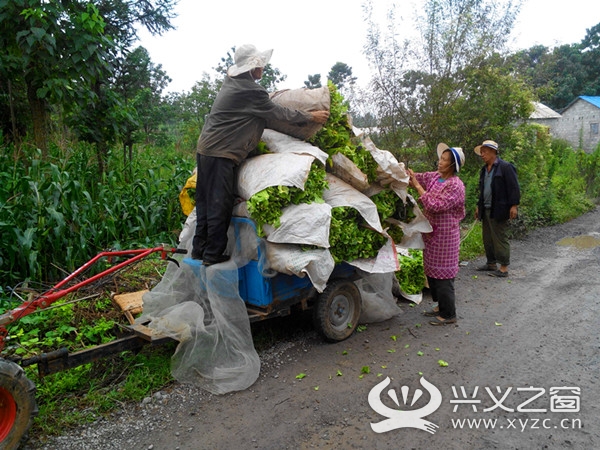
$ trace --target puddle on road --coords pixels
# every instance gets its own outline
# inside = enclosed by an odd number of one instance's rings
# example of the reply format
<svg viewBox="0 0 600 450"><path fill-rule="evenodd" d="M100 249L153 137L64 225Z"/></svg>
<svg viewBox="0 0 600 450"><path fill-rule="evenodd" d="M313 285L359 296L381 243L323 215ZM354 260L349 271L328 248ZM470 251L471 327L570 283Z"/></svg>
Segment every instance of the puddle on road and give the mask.
<svg viewBox="0 0 600 450"><path fill-rule="evenodd" d="M600 237L589 235L579 235L581 236L570 237L566 237L557 242L557 245L564 246L568 246L573 247L579 249L591 249L596 247L600 247Z"/></svg>

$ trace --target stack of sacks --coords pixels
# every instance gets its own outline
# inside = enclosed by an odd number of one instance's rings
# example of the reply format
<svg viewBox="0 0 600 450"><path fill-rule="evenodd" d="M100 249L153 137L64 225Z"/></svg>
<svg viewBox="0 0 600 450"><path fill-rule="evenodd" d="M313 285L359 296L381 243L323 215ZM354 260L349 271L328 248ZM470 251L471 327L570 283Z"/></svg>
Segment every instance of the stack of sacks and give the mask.
<svg viewBox="0 0 600 450"><path fill-rule="evenodd" d="M399 270L395 242L385 231L395 219L385 216L386 223L382 224L383 215L378 211L378 206L370 197L386 191L403 205L409 197L406 191L409 178L402 163L398 163L390 152L377 149L370 139L363 137L359 143L345 113L334 96L340 96L330 84L329 89L332 95L331 116L324 129L315 136L302 136L320 147L271 129L265 129L262 140L269 152L246 160L240 166L238 182L238 194L245 202L237 206L233 214L254 218L260 235L265 237L268 267L277 272L302 276L307 273L318 292L324 289L335 264L344 261L370 273L387 273ZM429 225L415 205L418 221ZM295 102L294 107L305 109L317 109L309 105L299 105ZM310 102L314 101L315 92L302 89L298 91L311 93ZM338 140L328 147L332 135ZM351 158L357 159L364 169L358 166ZM332 132L326 127L339 127ZM402 235L411 237L409 230Z"/></svg>
<svg viewBox="0 0 600 450"><path fill-rule="evenodd" d="M242 201L235 206L233 216L249 217L255 221L259 236L265 238L267 267L277 272L300 276L307 274L318 291L324 290L335 263L347 262L369 273L387 273L399 270L397 247L418 249L423 248L421 233L431 232L430 225L407 190L409 178L404 166L390 152L378 149L370 139L351 126L343 100L334 85L318 89L300 89L273 94L273 100L285 106L309 111L330 108L330 117L325 126L292 127L279 123L268 123L273 129L265 129L260 146L267 149L266 153L246 159L239 167L237 193ZM192 231L195 221L193 211L185 225Z"/></svg>

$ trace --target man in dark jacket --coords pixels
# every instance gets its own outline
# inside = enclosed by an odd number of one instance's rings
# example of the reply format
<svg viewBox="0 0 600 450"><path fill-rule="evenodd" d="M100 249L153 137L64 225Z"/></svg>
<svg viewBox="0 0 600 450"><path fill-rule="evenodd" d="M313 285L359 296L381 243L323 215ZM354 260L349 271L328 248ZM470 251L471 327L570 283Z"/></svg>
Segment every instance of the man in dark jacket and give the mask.
<svg viewBox="0 0 600 450"><path fill-rule="evenodd" d="M262 77L264 68L271 58L272 50L260 52L252 45L243 45L236 50L234 57L234 65L228 69L228 73L208 115L197 145L197 179L195 196L197 217L197 223L193 241L192 258L202 260L205 266L219 263L229 260L229 255L224 255L227 245L227 233L231 219L235 196L235 185L238 166L258 144L268 119L274 119L300 125L310 122L325 123L329 115L329 111L306 112L288 109L272 102L267 91L255 82Z"/></svg>
<svg viewBox="0 0 600 450"><path fill-rule="evenodd" d="M473 150L482 158L484 165L480 171L479 184L479 199L474 218L482 220L482 233L487 263L476 270L489 271L489 275L497 277L507 277L510 260L510 245L507 234L508 220L517 218L518 206L520 202L520 189L516 169L513 164L502 160L498 155L498 144L492 140L487 140ZM496 268L499 263L501 268Z"/></svg>

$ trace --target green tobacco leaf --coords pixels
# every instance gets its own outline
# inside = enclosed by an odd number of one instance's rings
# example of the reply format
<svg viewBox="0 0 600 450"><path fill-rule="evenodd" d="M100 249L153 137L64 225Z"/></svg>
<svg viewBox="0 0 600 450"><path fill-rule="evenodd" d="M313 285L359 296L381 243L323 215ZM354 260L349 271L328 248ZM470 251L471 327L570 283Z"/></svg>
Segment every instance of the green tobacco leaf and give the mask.
<svg viewBox="0 0 600 450"><path fill-rule="evenodd" d="M401 288L406 294L413 295L421 293L425 285L425 275L424 271L422 250L409 249L410 256L398 255L400 270L395 273Z"/></svg>
<svg viewBox="0 0 600 450"><path fill-rule="evenodd" d="M247 206L251 217L256 223L259 236L264 236L262 228L264 224L268 224L276 228L280 226L280 220L283 208L292 204L309 203L323 203L323 191L327 189L328 185L325 179L326 175L324 167L316 159L312 165L306 181L303 190L296 187L280 186L272 186L256 193L247 202Z"/></svg>

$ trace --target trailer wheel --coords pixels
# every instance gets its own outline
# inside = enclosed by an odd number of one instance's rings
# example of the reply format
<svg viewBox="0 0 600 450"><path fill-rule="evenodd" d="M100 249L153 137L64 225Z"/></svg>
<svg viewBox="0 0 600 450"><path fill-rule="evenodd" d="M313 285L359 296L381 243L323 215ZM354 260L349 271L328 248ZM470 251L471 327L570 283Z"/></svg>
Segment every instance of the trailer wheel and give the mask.
<svg viewBox="0 0 600 450"><path fill-rule="evenodd" d="M35 399L35 393L36 389L34 383L25 376L25 373L20 366L12 362L0 358L0 448L13 449L17 448L21 440L31 425L34 417L38 411L37 405Z"/></svg>
<svg viewBox="0 0 600 450"><path fill-rule="evenodd" d="M358 289L353 282L346 280L335 280L327 286L327 287L317 298L313 316L315 325L320 334L327 340L331 342L341 341L347 338L353 333L357 326L361 311L361 297Z"/></svg>

